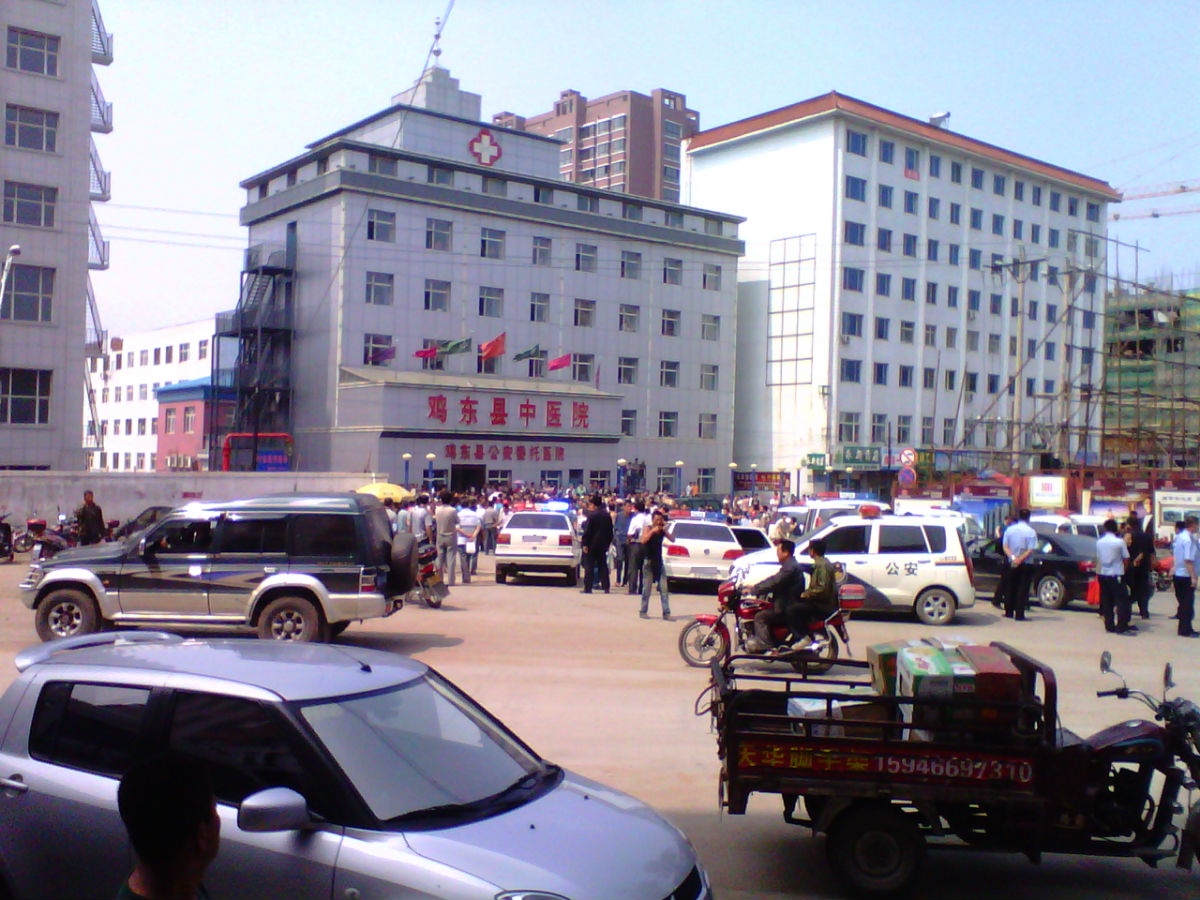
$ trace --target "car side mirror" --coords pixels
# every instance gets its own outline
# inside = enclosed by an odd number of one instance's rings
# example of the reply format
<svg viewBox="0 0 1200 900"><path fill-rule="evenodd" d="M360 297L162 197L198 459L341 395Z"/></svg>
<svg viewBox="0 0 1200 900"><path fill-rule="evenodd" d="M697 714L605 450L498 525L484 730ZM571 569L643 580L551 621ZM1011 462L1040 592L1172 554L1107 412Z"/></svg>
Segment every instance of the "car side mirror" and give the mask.
<svg viewBox="0 0 1200 900"><path fill-rule="evenodd" d="M276 787L262 790L247 796L239 805L237 819L238 828L248 832L267 832L288 831L308 828L312 822L305 798L290 788Z"/></svg>

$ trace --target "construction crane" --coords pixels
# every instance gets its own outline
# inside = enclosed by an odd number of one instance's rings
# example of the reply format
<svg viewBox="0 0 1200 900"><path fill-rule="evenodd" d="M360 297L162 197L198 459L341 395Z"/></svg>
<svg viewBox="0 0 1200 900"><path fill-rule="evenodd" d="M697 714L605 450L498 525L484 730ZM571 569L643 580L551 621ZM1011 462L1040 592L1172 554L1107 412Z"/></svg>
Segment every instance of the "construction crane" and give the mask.
<svg viewBox="0 0 1200 900"><path fill-rule="evenodd" d="M1181 181L1130 188L1122 192L1123 202L1128 202L1163 197L1172 197L1182 194L1200 191L1200 180ZM1200 211L1200 207L1192 207L1185 209L1169 209L1165 210L1153 209L1147 212L1137 212L1131 213L1113 212L1110 216L1110 221L1151 218L1158 218L1166 216L1194 214Z"/></svg>

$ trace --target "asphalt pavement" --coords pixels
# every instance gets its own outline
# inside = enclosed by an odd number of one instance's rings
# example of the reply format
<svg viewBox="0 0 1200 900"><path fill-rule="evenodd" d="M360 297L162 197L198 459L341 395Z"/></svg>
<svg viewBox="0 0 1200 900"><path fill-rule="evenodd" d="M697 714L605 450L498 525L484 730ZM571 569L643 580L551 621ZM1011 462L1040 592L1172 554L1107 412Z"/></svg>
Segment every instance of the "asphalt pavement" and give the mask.
<svg viewBox="0 0 1200 900"><path fill-rule="evenodd" d="M671 598L673 621L637 617L639 599L624 592L582 594L556 577L495 584L490 557L483 556L478 576L468 585L456 585L441 610L410 605L390 618L352 625L338 641L411 655L433 665L499 717L544 757L630 793L656 806L691 838L722 900L768 900L846 896L825 865L823 840L782 821L779 797L755 795L745 816L724 815L718 809L716 745L708 717L694 715L695 704L707 685L707 672L685 666L675 648L679 633L693 613L716 610L714 591L675 591ZM1099 617L1083 604L1058 612L1033 607L1027 622L1005 620L985 599L944 629L923 626L910 617L857 615L849 624L854 657L862 659L868 643L930 635L965 642L1007 641L1054 668L1059 682L1061 723L1082 735L1149 712L1130 701L1095 698L1095 690L1118 686L1119 680L1099 674L1099 652L1107 647L1130 686L1160 693L1164 662L1174 661L1176 692L1200 702L1200 641L1175 637L1173 596L1159 592L1137 636L1106 635ZM1156 870L1136 861L1048 856L1037 867L1018 855L931 850L916 895L927 898L1140 898L1195 898L1200 888L1200 872L1185 873L1167 864ZM20 603L16 586L27 568L24 556L11 565L0 564L0 690L14 678L13 654L36 641L32 613Z"/></svg>

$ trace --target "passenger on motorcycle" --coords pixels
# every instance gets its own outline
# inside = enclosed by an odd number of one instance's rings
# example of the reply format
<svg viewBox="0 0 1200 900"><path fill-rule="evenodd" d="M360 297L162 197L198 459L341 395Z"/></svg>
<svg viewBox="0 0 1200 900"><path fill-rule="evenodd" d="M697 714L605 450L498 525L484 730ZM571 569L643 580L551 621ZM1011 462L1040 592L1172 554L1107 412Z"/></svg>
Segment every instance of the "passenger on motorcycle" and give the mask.
<svg viewBox="0 0 1200 900"><path fill-rule="evenodd" d="M775 545L780 567L778 572L760 582L752 588L754 594L761 597L770 593L773 597L773 609L759 612L754 619L755 634L760 645L759 652L766 651L775 645L773 634L775 626L789 623L789 610L794 606L800 604L805 588L804 574L794 557L795 543L789 539L781 539Z"/></svg>
<svg viewBox="0 0 1200 900"><path fill-rule="evenodd" d="M794 604L787 609L788 624L795 639L806 633L809 622L826 618L836 611L839 605L834 566L825 558L826 540L814 537L809 543L808 552L813 561L812 579L808 588L802 592L799 603Z"/></svg>

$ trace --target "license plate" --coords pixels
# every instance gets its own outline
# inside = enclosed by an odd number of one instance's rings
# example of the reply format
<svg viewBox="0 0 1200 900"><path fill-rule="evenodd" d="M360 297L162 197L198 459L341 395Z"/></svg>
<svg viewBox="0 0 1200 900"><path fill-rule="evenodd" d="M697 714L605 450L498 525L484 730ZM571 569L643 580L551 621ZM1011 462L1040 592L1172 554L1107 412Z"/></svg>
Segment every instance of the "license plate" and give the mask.
<svg viewBox="0 0 1200 900"><path fill-rule="evenodd" d="M442 582L442 577L435 569L426 579L427 585L431 586L440 585Z"/></svg>
<svg viewBox="0 0 1200 900"><path fill-rule="evenodd" d="M692 567L691 570L692 575L697 576L714 576L718 575L718 569L715 567Z"/></svg>
<svg viewBox="0 0 1200 900"><path fill-rule="evenodd" d="M539 535L522 535L522 541L526 543L541 543L544 539L544 537Z"/></svg>

